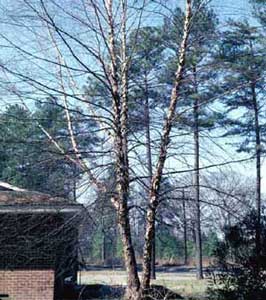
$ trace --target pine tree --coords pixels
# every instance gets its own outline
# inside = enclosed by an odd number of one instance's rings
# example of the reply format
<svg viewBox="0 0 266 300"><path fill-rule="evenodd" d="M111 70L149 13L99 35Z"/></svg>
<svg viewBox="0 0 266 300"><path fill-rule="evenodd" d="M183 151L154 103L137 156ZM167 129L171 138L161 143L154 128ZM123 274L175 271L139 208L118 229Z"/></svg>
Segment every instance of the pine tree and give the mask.
<svg viewBox="0 0 266 300"><path fill-rule="evenodd" d="M132 83L132 88L130 91L129 104L132 108L130 118L132 130L144 131L144 142L146 150L146 165L148 181L147 182L147 187L145 192L148 197L148 193L150 186L153 172L152 153L152 132L151 115L154 108L159 106L163 106L163 99L160 88L158 85L158 71L163 61L163 52L164 48L162 38L163 38L161 29L158 27L144 27L137 31L137 36L133 33L129 42L129 48L134 48L134 56L129 70L130 80ZM156 257L155 248L155 235L153 238L153 249L151 267L151 278L156 279L155 270L155 261Z"/></svg>
<svg viewBox="0 0 266 300"><path fill-rule="evenodd" d="M256 244L257 254L260 255L260 243L261 195L261 155L265 152L264 147L265 141L264 137L265 131L265 100L263 95L263 91L265 82L264 78L266 63L264 51L261 42L261 35L256 27L249 25L247 21L242 22L231 22L231 28L223 34L221 41L219 57L224 68L223 85L223 90L228 95L223 97L223 101L227 108L227 117L224 121L227 131L226 136L235 136L240 138L240 142L236 144L238 152L253 153L256 161L256 203L257 219Z"/></svg>
<svg viewBox="0 0 266 300"><path fill-rule="evenodd" d="M264 0L250 0L250 2L253 6L253 8L254 14L258 21L265 27L266 25L266 1Z"/></svg>
<svg viewBox="0 0 266 300"><path fill-rule="evenodd" d="M0 116L0 132L1 146L0 151L1 155L0 176L1 180L32 190L48 193L57 196L69 197L74 198L75 183L80 177L80 171L76 164L69 162L55 147L38 125L41 125L63 148L67 154L73 155L72 145L70 141L64 109L56 99L49 98L45 101L37 104L35 111L31 113L25 108L19 105L13 105L8 107ZM97 142L97 138L92 138L85 126L84 127L81 115L77 110L74 114L75 122L75 135L80 144L80 150L86 155Z"/></svg>

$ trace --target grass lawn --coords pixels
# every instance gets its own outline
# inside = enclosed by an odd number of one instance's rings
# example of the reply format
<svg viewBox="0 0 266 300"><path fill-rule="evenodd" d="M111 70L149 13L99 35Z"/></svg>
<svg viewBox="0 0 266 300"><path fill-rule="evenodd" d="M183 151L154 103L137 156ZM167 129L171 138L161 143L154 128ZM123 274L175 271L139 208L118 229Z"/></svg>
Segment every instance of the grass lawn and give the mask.
<svg viewBox="0 0 266 300"><path fill-rule="evenodd" d="M176 292L185 297L191 297L197 299L201 299L203 298L208 284L207 280L203 280L199 281L195 279L195 275L194 274L174 272L169 273L167 272L157 272L157 279L152 281L153 284L162 285ZM126 275L124 271L114 270L100 270L94 271L84 271L80 272L78 277L79 283L84 284L96 284L94 283L113 285L126 285Z"/></svg>

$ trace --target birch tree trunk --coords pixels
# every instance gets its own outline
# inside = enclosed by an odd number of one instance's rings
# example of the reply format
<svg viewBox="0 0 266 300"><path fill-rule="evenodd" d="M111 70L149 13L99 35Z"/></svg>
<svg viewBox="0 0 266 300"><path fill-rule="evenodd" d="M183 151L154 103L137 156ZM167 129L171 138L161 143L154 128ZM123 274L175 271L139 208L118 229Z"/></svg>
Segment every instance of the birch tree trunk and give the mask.
<svg viewBox="0 0 266 300"><path fill-rule="evenodd" d="M173 85L168 113L164 123L160 145L159 155L154 174L152 178L149 196L149 204L146 217L146 224L145 241L143 255L143 263L142 286L142 292L145 292L150 286L151 268L152 246L152 242L154 237L155 225L155 218L156 212L159 202L159 193L163 171L163 170L167 156L167 151L172 127L180 88L182 82L186 58L186 53L188 41L190 26L192 15L192 9L191 0L186 0L186 10L182 42L180 48L179 60L175 80Z"/></svg>
<svg viewBox="0 0 266 300"><path fill-rule="evenodd" d="M145 131L146 137L146 142L145 140L146 148L147 165L148 173L148 186L150 189L152 177L153 172L152 167L152 160L151 147L150 126L150 121L149 100L149 96L147 79L147 75L145 73L145 95L144 112L145 116L146 132ZM156 279L155 266L156 261L155 236L156 232L154 230L154 234L152 243L152 247L151 268L151 279Z"/></svg>
<svg viewBox="0 0 266 300"><path fill-rule="evenodd" d="M127 76L128 65L126 53L126 2L121 0L122 12L121 20L122 25L121 27L122 43L120 56L122 61L121 66L121 90L119 90L119 81L117 61L117 56L118 56L115 35L115 25L113 19L113 4L112 0L107 0L107 6L109 29L109 49L111 62L110 67L110 78L112 98L113 114L113 120L115 131L114 147L116 159L116 196L111 199L116 209L118 217L118 222L123 248L123 253L127 275L127 284L126 299L138 299L140 283L137 270L137 266L133 244L130 226L128 203L129 193L129 171L127 141L128 110L127 87L128 87Z"/></svg>

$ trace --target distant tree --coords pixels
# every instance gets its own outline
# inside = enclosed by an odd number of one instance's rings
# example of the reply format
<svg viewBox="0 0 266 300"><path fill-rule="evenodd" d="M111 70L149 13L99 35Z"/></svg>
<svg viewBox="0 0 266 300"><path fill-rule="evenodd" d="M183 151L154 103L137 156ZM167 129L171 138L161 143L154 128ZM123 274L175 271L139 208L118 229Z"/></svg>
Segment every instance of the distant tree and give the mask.
<svg viewBox="0 0 266 300"><path fill-rule="evenodd" d="M77 165L68 161L56 148L41 128L45 129L63 148L66 154L73 155L72 147L70 142L65 113L63 107L54 99L47 99L47 101L38 104L34 113L30 113L27 109L19 105L13 105L8 107L0 116L1 161L0 170L1 180L32 190L49 193L54 195L74 198L75 183L79 180L81 174ZM80 143L80 147L83 147L83 153L89 153L90 148L96 140L90 137L83 125L81 117L77 110L75 114L76 122L75 134Z"/></svg>
<svg viewBox="0 0 266 300"><path fill-rule="evenodd" d="M106 185L108 189L105 193L99 192L97 194L97 200L91 208L91 213L93 213L95 225L95 230L99 231L99 235L101 238L100 248L101 250L101 259L104 264L107 264L117 257L117 251L116 247L118 238L117 233L117 228L116 213L114 208L111 204L109 200L111 195L114 191L115 187L115 174L114 167L110 167L107 171L106 178Z"/></svg>
<svg viewBox="0 0 266 300"><path fill-rule="evenodd" d="M32 135L34 128L30 113L22 107L18 105L8 106L5 112L0 115L0 133L1 137L0 150L1 159L0 160L1 180L24 187L27 183L28 179L25 171L29 166L29 162L30 158L34 153L27 142L30 141L32 146L34 139Z"/></svg>
<svg viewBox="0 0 266 300"><path fill-rule="evenodd" d="M187 265L188 263L188 255L189 257L188 248L189 236L190 230L189 225L190 219L189 221L188 213L191 208L190 202L186 198L186 194L183 188L179 188L176 183L170 184L168 181L168 184L165 184L163 189L161 197L162 201L160 208L160 223L162 224L166 223L170 228L171 226L173 234L177 239L179 244L182 239L182 254L184 258L184 264ZM181 245L177 245L178 248ZM181 230L181 235L179 234Z"/></svg>
<svg viewBox="0 0 266 300"><path fill-rule="evenodd" d="M208 221L210 228L214 229L218 232L221 232L225 226L229 227L233 225L246 215L251 210L254 205L254 201L255 187L255 179L251 179L250 176L229 169L216 172L211 172L207 175L205 174L202 188L204 200L209 203L209 208L205 216Z"/></svg>
<svg viewBox="0 0 266 300"><path fill-rule="evenodd" d="M217 247L217 245L219 241L218 237L216 232L212 231L211 231L204 235L203 236L202 240L203 246L203 256L208 257L212 257L214 254Z"/></svg>
<svg viewBox="0 0 266 300"><path fill-rule="evenodd" d="M182 240L178 239L174 233L171 227L162 224L157 227L156 247L157 249L156 257L159 259L162 259L169 263L174 262L176 262L179 257L183 255L183 249Z"/></svg>

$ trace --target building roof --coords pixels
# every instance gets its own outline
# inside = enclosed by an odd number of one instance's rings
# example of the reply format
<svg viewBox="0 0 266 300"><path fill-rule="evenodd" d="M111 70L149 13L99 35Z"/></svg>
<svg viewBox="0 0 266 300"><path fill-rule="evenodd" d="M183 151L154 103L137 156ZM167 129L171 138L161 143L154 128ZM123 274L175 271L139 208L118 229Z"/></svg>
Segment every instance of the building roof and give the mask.
<svg viewBox="0 0 266 300"><path fill-rule="evenodd" d="M80 211L83 207L82 205L61 197L54 197L48 194L32 191L20 188L0 181L0 213L10 213L8 212L24 213L22 212L29 213L54 213L75 212Z"/></svg>

